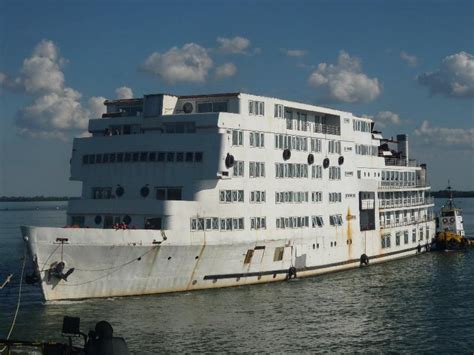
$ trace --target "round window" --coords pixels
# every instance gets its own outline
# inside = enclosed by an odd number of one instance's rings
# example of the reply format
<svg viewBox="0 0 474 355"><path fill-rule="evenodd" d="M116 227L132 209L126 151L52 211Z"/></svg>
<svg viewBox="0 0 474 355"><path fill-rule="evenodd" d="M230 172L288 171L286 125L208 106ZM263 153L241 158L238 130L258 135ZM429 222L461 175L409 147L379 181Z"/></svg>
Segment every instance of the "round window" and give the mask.
<svg viewBox="0 0 474 355"><path fill-rule="evenodd" d="M150 191L148 187L149 186L145 186L141 188L140 192L141 196L145 198L146 197L148 196Z"/></svg>
<svg viewBox="0 0 474 355"><path fill-rule="evenodd" d="M341 165L344 163L344 157L342 156L341 155L338 159L338 164Z"/></svg>
<svg viewBox="0 0 474 355"><path fill-rule="evenodd" d="M283 152L283 158L285 161L289 159L290 159L291 155L291 151L289 149L285 149Z"/></svg>
<svg viewBox="0 0 474 355"><path fill-rule="evenodd" d="M235 162L234 156L228 153L225 159L225 164L227 168L229 168L233 167L233 166Z"/></svg>
<svg viewBox="0 0 474 355"><path fill-rule="evenodd" d="M115 191L117 196L120 197L124 194L124 188L122 186L118 186L116 189L116 191Z"/></svg>
<svg viewBox="0 0 474 355"><path fill-rule="evenodd" d="M323 161L323 166L324 168L328 168L330 163L329 158L325 158Z"/></svg>
<svg viewBox="0 0 474 355"><path fill-rule="evenodd" d="M307 160L308 164L311 165L314 163L314 156L313 154L309 154Z"/></svg>

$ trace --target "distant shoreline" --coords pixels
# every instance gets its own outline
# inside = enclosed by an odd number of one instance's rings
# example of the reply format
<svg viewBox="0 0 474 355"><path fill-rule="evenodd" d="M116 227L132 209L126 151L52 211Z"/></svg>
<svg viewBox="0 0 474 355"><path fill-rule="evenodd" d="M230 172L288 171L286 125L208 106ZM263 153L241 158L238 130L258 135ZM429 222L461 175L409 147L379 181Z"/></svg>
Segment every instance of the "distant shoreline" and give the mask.
<svg viewBox="0 0 474 355"><path fill-rule="evenodd" d="M57 196L35 196L31 197L21 196L0 196L0 202L37 202L58 201L67 201L72 200L79 199L79 197Z"/></svg>
<svg viewBox="0 0 474 355"><path fill-rule="evenodd" d="M59 201L64 201L75 200L80 199L80 197L58 196L34 196L30 197L24 196L0 196L0 202L36 202ZM474 191L452 191L453 197L456 198L474 198ZM436 198L449 198L449 192L445 190L439 191L432 191L431 195Z"/></svg>

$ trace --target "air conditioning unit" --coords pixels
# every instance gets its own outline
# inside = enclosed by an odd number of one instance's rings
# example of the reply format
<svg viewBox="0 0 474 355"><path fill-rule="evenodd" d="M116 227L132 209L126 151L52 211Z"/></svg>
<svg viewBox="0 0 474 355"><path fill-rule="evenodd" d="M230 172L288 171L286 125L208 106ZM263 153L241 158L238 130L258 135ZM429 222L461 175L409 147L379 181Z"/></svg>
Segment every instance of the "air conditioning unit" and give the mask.
<svg viewBox="0 0 474 355"><path fill-rule="evenodd" d="M196 102L194 101L193 101L186 100L179 103L178 104L176 109L176 113L180 113L189 114L197 112Z"/></svg>

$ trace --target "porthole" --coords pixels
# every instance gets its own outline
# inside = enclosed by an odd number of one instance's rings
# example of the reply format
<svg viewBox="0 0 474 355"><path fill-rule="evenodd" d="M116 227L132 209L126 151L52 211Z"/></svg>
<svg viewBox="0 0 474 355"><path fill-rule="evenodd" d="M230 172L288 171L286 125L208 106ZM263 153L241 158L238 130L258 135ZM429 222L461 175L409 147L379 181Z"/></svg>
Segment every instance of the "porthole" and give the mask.
<svg viewBox="0 0 474 355"><path fill-rule="evenodd" d="M323 161L323 166L324 168L328 168L330 164L330 162L329 158L325 158Z"/></svg>
<svg viewBox="0 0 474 355"><path fill-rule="evenodd" d="M225 159L225 162L226 168L230 168L234 166L235 161L234 156L228 153Z"/></svg>
<svg viewBox="0 0 474 355"><path fill-rule="evenodd" d="M168 260L171 260L171 256L170 257L169 255Z"/></svg>
<svg viewBox="0 0 474 355"><path fill-rule="evenodd" d="M341 165L344 163L344 157L342 156L341 155L338 159L338 164Z"/></svg>
<svg viewBox="0 0 474 355"><path fill-rule="evenodd" d="M291 151L289 149L285 149L283 152L283 158L285 161L290 159L291 155Z"/></svg>
<svg viewBox="0 0 474 355"><path fill-rule="evenodd" d="M126 223L124 224L129 225L131 222L131 217L128 215L127 215L123 217L123 223Z"/></svg>
<svg viewBox="0 0 474 355"><path fill-rule="evenodd" d="M94 221L96 225L97 225L101 224L102 220L102 216L98 215L96 215Z"/></svg>
<svg viewBox="0 0 474 355"><path fill-rule="evenodd" d="M143 186L140 191L141 196L145 198L146 197L148 196L150 191L148 186Z"/></svg>
<svg viewBox="0 0 474 355"><path fill-rule="evenodd" d="M311 165L314 163L314 156L313 154L309 154L307 160L308 164Z"/></svg>
<svg viewBox="0 0 474 355"><path fill-rule="evenodd" d="M121 197L124 193L124 189L123 187L119 185L116 189L115 194L116 192L116 196Z"/></svg>

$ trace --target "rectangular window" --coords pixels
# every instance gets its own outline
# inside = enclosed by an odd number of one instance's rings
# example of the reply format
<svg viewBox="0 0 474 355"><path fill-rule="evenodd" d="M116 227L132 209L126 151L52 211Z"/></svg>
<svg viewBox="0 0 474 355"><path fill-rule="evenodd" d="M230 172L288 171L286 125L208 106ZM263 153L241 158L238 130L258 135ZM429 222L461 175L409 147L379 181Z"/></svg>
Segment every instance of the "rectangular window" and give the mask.
<svg viewBox="0 0 474 355"><path fill-rule="evenodd" d="M180 188L168 188L167 193L167 199L170 200L182 200L182 189Z"/></svg>
<svg viewBox="0 0 474 355"><path fill-rule="evenodd" d="M200 113L212 112L212 103L208 102L204 103L198 103L197 106L197 112Z"/></svg>
<svg viewBox="0 0 474 355"><path fill-rule="evenodd" d="M71 225L80 227L84 227L85 223L85 216L77 215L73 216L71 216Z"/></svg>
<svg viewBox="0 0 474 355"><path fill-rule="evenodd" d="M236 177L243 177L244 175L244 162L242 161L235 161L234 163L233 172L233 176Z"/></svg>
<svg viewBox="0 0 474 355"><path fill-rule="evenodd" d="M143 162L147 161L148 153L146 152L141 152L140 155L140 161Z"/></svg>
<svg viewBox="0 0 474 355"><path fill-rule="evenodd" d="M162 218L160 217L149 217L145 218L144 228L147 229L161 230L162 228Z"/></svg>
<svg viewBox="0 0 474 355"><path fill-rule="evenodd" d="M157 161L160 162L164 162L165 160L165 152L158 152L157 157Z"/></svg>
<svg viewBox="0 0 474 355"><path fill-rule="evenodd" d="M283 260L284 251L284 247L276 247L275 250L274 254L274 258L273 260L274 262Z"/></svg>
<svg viewBox="0 0 474 355"><path fill-rule="evenodd" d="M244 202L244 190L220 190L219 193L219 201L228 203L235 202Z"/></svg>
<svg viewBox="0 0 474 355"><path fill-rule="evenodd" d="M174 152L167 152L166 154L166 158L167 162L173 162L174 160Z"/></svg>
<svg viewBox="0 0 474 355"><path fill-rule="evenodd" d="M193 158L194 154L193 152L186 152L185 159L186 162L193 162Z"/></svg>
<svg viewBox="0 0 474 355"><path fill-rule="evenodd" d="M274 107L274 117L277 118L283 118L284 106L280 104L275 104Z"/></svg>
<svg viewBox="0 0 474 355"><path fill-rule="evenodd" d="M203 153L201 152L195 152L194 157L194 161L197 162L202 162L203 160Z"/></svg>
<svg viewBox="0 0 474 355"><path fill-rule="evenodd" d="M243 144L243 131L237 130L233 130L232 133L232 145L235 146L242 146Z"/></svg>
<svg viewBox="0 0 474 355"><path fill-rule="evenodd" d="M183 162L184 160L184 153L182 152L177 152L176 155L176 161L179 162Z"/></svg>
<svg viewBox="0 0 474 355"><path fill-rule="evenodd" d="M132 161L134 162L138 162L139 160L139 154L138 152L134 152L133 154L132 152Z"/></svg>
<svg viewBox="0 0 474 355"><path fill-rule="evenodd" d="M166 189L162 188L157 188L156 191L156 199L159 200L165 200L166 198Z"/></svg>
<svg viewBox="0 0 474 355"><path fill-rule="evenodd" d="M265 163L263 162L249 162L249 177L253 178L264 177L265 177Z"/></svg>
<svg viewBox="0 0 474 355"><path fill-rule="evenodd" d="M212 112L228 112L228 103L226 102L216 102L212 103Z"/></svg>
<svg viewBox="0 0 474 355"><path fill-rule="evenodd" d="M249 249L246 254L244 261L244 264L250 264L251 262L251 260L253 256L254 251L253 249Z"/></svg>

